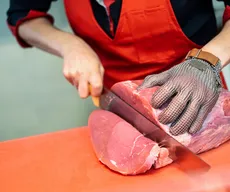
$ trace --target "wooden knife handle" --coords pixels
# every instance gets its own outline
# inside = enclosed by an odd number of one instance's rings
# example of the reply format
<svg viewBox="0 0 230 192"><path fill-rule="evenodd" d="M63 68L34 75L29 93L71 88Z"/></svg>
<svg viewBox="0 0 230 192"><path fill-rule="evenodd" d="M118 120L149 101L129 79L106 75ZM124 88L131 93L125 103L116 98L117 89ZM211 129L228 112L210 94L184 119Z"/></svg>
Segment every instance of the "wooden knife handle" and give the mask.
<svg viewBox="0 0 230 192"><path fill-rule="evenodd" d="M96 97L91 95L92 91L92 87L89 83L89 92L92 98L93 104L97 107L99 107L100 103L99 101L99 97Z"/></svg>

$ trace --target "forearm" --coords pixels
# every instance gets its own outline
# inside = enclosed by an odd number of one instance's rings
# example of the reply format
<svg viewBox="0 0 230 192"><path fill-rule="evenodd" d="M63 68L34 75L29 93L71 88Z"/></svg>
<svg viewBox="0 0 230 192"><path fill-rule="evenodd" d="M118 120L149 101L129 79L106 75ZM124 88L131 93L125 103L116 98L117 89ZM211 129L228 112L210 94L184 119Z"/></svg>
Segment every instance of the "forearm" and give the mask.
<svg viewBox="0 0 230 192"><path fill-rule="evenodd" d="M202 50L209 52L213 54L218 57L221 61L222 67L223 68L230 63L230 20L226 22L221 32L213 39L202 48Z"/></svg>
<svg viewBox="0 0 230 192"><path fill-rule="evenodd" d="M65 51L65 45L68 45L70 41L71 43L75 41L76 41L76 45L78 40L81 41L81 39L76 37L75 35L65 32L62 31L54 27L47 19L43 18L38 18L26 22L22 24L19 28L19 34L22 39L29 44L42 50L48 52L57 56L62 57Z"/></svg>

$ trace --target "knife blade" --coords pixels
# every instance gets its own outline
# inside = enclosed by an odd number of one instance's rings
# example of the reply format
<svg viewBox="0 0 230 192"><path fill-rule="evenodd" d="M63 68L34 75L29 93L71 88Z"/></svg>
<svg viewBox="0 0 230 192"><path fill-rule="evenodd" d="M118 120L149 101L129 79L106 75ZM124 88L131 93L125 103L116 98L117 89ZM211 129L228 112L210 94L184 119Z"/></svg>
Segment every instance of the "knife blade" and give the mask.
<svg viewBox="0 0 230 192"><path fill-rule="evenodd" d="M197 155L190 150L167 133L154 122L146 117L122 99L122 98L112 91L106 88L104 88L103 92L99 98L93 97L93 101L96 106L114 113L129 123L141 133L146 137L156 142L162 146L167 148L169 151L169 156L178 166L178 168L187 173L190 174L206 172L210 169L210 166Z"/></svg>

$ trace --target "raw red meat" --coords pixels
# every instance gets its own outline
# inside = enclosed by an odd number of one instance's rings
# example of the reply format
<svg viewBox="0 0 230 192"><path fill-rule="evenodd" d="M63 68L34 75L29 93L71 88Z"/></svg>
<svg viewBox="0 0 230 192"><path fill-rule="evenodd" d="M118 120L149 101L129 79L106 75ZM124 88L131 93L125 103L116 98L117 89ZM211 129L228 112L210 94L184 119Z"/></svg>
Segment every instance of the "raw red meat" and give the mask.
<svg viewBox="0 0 230 192"><path fill-rule="evenodd" d="M165 148L161 148L161 146L154 142L146 138L133 127L122 119L116 115L107 111L99 110L92 113L89 119L89 126L91 131L92 141L96 154L100 161L111 169L118 172L129 175L132 174L144 173L153 166L157 168L163 167L173 162L168 156L168 150ZM198 154L205 151L215 148L230 139L230 92L223 89L217 103L205 121L201 130L193 136L186 133L178 136L173 137L189 148L189 149ZM153 121L160 125L160 127L169 133L169 125L164 125L158 122L158 116L161 110L157 110L151 107L150 100L153 92L157 90L157 87L147 89L139 91L135 90L142 81L125 81L114 85L111 89L115 92L127 102Z"/></svg>
<svg viewBox="0 0 230 192"><path fill-rule="evenodd" d="M168 158L168 151L164 148L160 148L158 144L147 138L146 138L131 125L116 115L108 111L101 110L97 110L91 113L89 118L88 125L90 128L91 137L94 149L99 160L113 170L121 173L125 175L130 174L134 174L133 175L146 172L148 170L156 163L158 164L163 163L170 163L173 161ZM158 162L159 159L162 162ZM162 158L157 158L161 156Z"/></svg>

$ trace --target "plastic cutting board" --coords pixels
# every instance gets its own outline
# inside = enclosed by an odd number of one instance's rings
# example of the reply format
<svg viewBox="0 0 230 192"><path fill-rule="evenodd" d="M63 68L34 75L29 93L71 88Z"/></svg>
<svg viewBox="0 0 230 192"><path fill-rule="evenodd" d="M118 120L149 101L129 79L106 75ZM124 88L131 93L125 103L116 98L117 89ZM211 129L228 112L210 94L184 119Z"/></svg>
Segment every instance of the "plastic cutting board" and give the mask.
<svg viewBox="0 0 230 192"><path fill-rule="evenodd" d="M94 154L90 140L88 128L78 128L20 139L3 142L0 143L0 192L82 192L130 192L179 191L188 192L192 187L189 177L175 167L174 164L158 170L153 170L143 175L133 176L125 176L112 172L98 161ZM212 150L200 156L212 166L211 174L222 167L225 170L218 173L226 183L226 179L230 182L230 141L217 149ZM200 179L194 186L200 186L204 183L204 179ZM211 191L228 191L223 186L219 190L215 189Z"/></svg>

